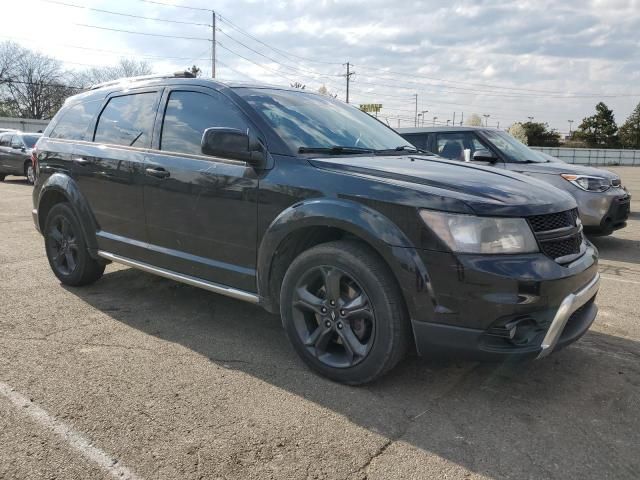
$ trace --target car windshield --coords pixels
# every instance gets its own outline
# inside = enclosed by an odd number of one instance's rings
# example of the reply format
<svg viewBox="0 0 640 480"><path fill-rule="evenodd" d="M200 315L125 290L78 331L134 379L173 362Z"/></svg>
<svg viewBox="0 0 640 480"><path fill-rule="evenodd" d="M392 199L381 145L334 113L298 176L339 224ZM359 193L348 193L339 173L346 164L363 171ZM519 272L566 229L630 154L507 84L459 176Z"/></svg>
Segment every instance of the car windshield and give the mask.
<svg viewBox="0 0 640 480"><path fill-rule="evenodd" d="M536 152L517 140L512 136L506 132L495 130L483 130L484 135L510 162L523 163L529 162L538 163L547 163L547 160L543 158Z"/></svg>
<svg viewBox="0 0 640 480"><path fill-rule="evenodd" d="M415 151L415 148L395 132L364 112L348 104L319 94L275 89L253 89L244 87L235 89L274 129L293 151L300 152L319 153L318 149L328 149L327 153L340 154L353 154L362 153L368 150L402 150L401 146Z"/></svg>
<svg viewBox="0 0 640 480"><path fill-rule="evenodd" d="M22 137L25 144L26 144L27 148L32 148L40 137L39 135L23 135Z"/></svg>

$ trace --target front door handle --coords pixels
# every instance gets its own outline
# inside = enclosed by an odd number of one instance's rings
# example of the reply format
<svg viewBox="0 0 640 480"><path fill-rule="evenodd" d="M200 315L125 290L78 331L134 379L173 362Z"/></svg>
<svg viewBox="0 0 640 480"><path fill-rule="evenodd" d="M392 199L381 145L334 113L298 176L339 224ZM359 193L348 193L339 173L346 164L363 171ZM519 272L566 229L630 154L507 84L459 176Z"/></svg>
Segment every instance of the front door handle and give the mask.
<svg viewBox="0 0 640 480"><path fill-rule="evenodd" d="M90 160L86 159L88 158L80 157L75 157L72 159L73 163L74 163L81 166L84 166L90 163Z"/></svg>
<svg viewBox="0 0 640 480"><path fill-rule="evenodd" d="M145 170L147 174L161 179L166 178L170 176L170 172L166 170L162 167L150 167Z"/></svg>

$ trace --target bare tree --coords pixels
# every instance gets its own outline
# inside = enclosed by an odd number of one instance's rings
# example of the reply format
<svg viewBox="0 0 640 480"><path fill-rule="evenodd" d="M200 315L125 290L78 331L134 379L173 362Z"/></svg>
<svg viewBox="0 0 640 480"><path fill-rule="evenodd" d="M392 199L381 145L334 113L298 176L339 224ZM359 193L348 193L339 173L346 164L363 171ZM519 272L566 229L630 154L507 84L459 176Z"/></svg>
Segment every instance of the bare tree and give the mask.
<svg viewBox="0 0 640 480"><path fill-rule="evenodd" d="M19 57L22 49L17 43L7 41L0 43L0 86L13 76L13 74L17 60Z"/></svg>
<svg viewBox="0 0 640 480"><path fill-rule="evenodd" d="M112 66L98 67L93 67L75 74L75 83L80 86L86 88L93 85L122 78L153 74L153 71L149 63L143 60L139 61L132 59L121 58L117 65Z"/></svg>
<svg viewBox="0 0 640 480"><path fill-rule="evenodd" d="M468 126L482 126L482 120L480 116L474 113L469 117L467 119L465 123Z"/></svg>
<svg viewBox="0 0 640 480"><path fill-rule="evenodd" d="M337 98L337 93L333 93L329 91L325 85L324 84L318 89L318 93L328 96L332 98Z"/></svg>
<svg viewBox="0 0 640 480"><path fill-rule="evenodd" d="M4 110L24 118L34 118L39 119L51 117L59 108L68 95L75 93L75 89L71 88L67 85L67 79L60 61L50 57L13 44L3 44L2 54L5 71L3 74L2 89Z"/></svg>

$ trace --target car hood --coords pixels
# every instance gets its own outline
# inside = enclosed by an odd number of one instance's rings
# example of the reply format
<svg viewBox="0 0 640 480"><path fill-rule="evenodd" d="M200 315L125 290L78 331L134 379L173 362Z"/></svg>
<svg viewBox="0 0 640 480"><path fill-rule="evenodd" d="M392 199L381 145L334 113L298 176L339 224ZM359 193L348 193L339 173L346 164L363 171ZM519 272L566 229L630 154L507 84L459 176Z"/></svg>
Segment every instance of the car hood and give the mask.
<svg viewBox="0 0 640 480"><path fill-rule="evenodd" d="M407 189L420 194L411 197L419 208L436 208L441 204L441 209L485 215L510 216L525 216L556 212L576 208L576 203L572 196L546 183L521 174L492 168L444 160L439 157L416 155L394 155L390 156L366 156L326 157L310 159L310 163L317 168L366 177L389 184L397 185L401 189Z"/></svg>
<svg viewBox="0 0 640 480"><path fill-rule="evenodd" d="M558 175L563 173L581 175L597 176L609 179L610 180L619 178L619 176L609 171L603 169L573 164L546 162L544 163L533 163L509 164L509 170L517 172L527 173L550 174Z"/></svg>

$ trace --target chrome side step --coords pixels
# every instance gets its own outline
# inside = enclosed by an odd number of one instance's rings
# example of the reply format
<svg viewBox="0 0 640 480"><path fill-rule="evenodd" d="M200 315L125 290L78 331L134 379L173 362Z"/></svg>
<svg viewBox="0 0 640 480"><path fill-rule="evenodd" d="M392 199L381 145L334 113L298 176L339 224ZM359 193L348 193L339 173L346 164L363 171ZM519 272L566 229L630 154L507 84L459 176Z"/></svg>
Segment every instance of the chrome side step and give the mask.
<svg viewBox="0 0 640 480"><path fill-rule="evenodd" d="M255 294L223 285L157 267L108 252L104 251L98 251L98 255L105 259L153 274L179 282L244 301L255 304L259 304L259 296Z"/></svg>

